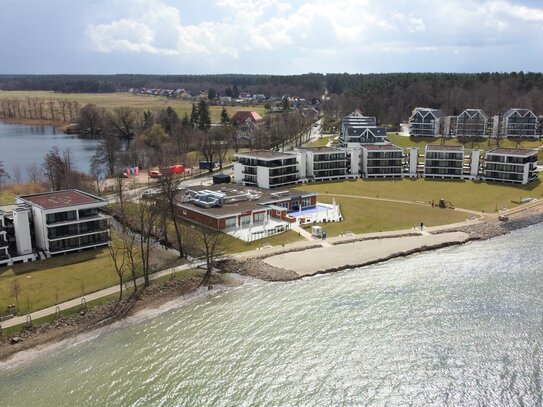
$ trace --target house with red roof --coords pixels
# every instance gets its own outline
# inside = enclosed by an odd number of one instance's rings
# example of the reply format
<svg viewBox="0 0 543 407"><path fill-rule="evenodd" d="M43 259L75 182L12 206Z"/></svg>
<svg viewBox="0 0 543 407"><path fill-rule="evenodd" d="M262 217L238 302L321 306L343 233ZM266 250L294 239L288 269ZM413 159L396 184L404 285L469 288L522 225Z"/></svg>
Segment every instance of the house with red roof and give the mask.
<svg viewBox="0 0 543 407"><path fill-rule="evenodd" d="M248 121L252 122L254 124L259 125L264 123L264 119L261 115L256 112L252 111L237 111L231 118L231 123L237 126L241 125Z"/></svg>

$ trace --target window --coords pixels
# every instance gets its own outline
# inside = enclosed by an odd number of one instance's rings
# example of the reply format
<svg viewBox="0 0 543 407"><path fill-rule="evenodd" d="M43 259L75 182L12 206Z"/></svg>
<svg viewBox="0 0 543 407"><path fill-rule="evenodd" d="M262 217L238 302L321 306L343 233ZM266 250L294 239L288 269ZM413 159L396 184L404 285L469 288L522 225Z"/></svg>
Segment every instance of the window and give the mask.
<svg viewBox="0 0 543 407"><path fill-rule="evenodd" d="M303 208L312 206L311 199L312 198L303 198L301 202L302 209Z"/></svg>
<svg viewBox="0 0 543 407"><path fill-rule="evenodd" d="M229 218L225 220L225 228L229 229L230 228L235 228L236 226L236 218Z"/></svg>
<svg viewBox="0 0 543 407"><path fill-rule="evenodd" d="M241 216L240 217L240 223L241 227L245 227L250 225L251 221L251 216L249 215L243 215Z"/></svg>
<svg viewBox="0 0 543 407"><path fill-rule="evenodd" d="M265 220L265 212L261 212L259 213L255 213L254 216L254 223L263 223Z"/></svg>

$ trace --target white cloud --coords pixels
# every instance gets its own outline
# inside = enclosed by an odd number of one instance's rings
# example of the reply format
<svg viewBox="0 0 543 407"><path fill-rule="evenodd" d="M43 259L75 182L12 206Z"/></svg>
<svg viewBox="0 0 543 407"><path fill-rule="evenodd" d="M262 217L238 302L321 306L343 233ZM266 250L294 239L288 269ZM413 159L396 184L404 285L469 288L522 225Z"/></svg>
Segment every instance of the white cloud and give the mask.
<svg viewBox="0 0 543 407"><path fill-rule="evenodd" d="M177 8L170 5L169 0L151 0L139 3L139 7L148 7L137 16L123 17L101 24L88 24L86 32L91 47L100 52L128 52L164 55L192 55L210 58L237 59L255 52L319 54L323 50L348 53L354 50L370 50L374 54L381 52L433 52L447 49L451 52L466 47L481 47L524 41L535 30L541 31L539 23L543 22L543 8L530 7L505 0L449 0L445 2L430 0L417 0L398 2L384 2L380 0L304 0L300 2L288 2L280 0L216 0L204 21L188 22L182 20L183 7Z"/></svg>

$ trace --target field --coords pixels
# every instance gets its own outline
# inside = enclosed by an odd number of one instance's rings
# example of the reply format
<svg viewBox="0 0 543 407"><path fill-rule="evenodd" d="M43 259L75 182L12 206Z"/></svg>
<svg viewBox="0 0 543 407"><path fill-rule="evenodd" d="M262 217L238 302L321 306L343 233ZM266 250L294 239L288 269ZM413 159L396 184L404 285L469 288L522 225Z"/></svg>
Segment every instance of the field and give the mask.
<svg viewBox="0 0 543 407"><path fill-rule="evenodd" d="M13 282L17 281L20 287L19 300L20 311L25 314L28 308L33 311L51 306L58 302L62 302L118 284L118 277L114 270L108 250L104 248L59 256L44 260L0 268L0 310L5 310L8 304L15 304L15 297L12 292ZM152 265L157 269L170 263L174 260L169 254L157 250L153 255Z"/></svg>
<svg viewBox="0 0 543 407"><path fill-rule="evenodd" d="M331 136L324 136L319 139L313 142L310 146L313 147L323 147L327 145L329 141L330 141L335 137Z"/></svg>
<svg viewBox="0 0 543 407"><path fill-rule="evenodd" d="M320 224L330 237L337 236L349 232L358 234L385 231L408 229L423 222L427 226L435 226L465 221L470 215L450 209L443 209L436 207L383 201L355 198L335 197L336 202L340 207L344 220L340 222ZM319 202L332 203L333 196L319 196Z"/></svg>
<svg viewBox="0 0 543 407"><path fill-rule="evenodd" d="M46 91L0 91L0 98L41 98L47 100L56 100L77 101L81 106L90 103L109 109L122 106L132 107L139 110L150 110L161 109L171 106L178 114L181 118L186 113L190 115L192 104L193 103L189 101L170 99L163 97L134 95L129 93L122 92L108 93L58 93ZM225 106L230 116L240 110L252 110L262 115L266 112L262 105L256 106ZM210 106L211 118L213 122L219 122L222 106Z"/></svg>
<svg viewBox="0 0 543 407"><path fill-rule="evenodd" d="M345 195L375 197L397 200L403 200L413 202L437 202L442 198L450 202L456 207L478 211L493 212L505 207L511 208L518 205L521 198L541 198L543 194L543 183L537 181L525 186L516 186L505 184L475 181L447 180L429 180L420 178L418 179L388 180L371 180L363 179L335 182L307 184L295 188L330 195ZM394 214L388 214L392 218Z"/></svg>

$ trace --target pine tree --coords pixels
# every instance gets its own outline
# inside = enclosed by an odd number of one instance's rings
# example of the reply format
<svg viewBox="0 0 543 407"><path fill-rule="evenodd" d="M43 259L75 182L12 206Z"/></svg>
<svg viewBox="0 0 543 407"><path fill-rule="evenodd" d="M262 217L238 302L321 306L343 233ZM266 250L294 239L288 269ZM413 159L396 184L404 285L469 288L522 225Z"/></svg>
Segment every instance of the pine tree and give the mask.
<svg viewBox="0 0 543 407"><path fill-rule="evenodd" d="M230 118L226 109L224 106L221 112L221 124L226 125L230 123Z"/></svg>
<svg viewBox="0 0 543 407"><path fill-rule="evenodd" d="M206 131L210 128L211 122L209 108L207 104L204 100L199 101L198 110L198 129Z"/></svg>
<svg viewBox="0 0 543 407"><path fill-rule="evenodd" d="M192 127L196 127L199 122L199 113L198 109L194 103L192 105L192 109L189 122Z"/></svg>
<svg viewBox="0 0 543 407"><path fill-rule="evenodd" d="M185 113L181 122L181 126L184 128L186 128L190 126L191 124L191 122L189 118L188 113L185 112Z"/></svg>

